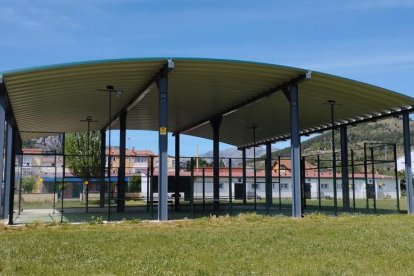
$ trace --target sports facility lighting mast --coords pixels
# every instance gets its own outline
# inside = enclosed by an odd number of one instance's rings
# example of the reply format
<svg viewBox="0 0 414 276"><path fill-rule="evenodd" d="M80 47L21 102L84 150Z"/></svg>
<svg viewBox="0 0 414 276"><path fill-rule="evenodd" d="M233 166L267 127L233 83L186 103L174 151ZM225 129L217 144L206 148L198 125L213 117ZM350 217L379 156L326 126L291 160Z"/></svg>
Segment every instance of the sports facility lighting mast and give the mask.
<svg viewBox="0 0 414 276"><path fill-rule="evenodd" d="M108 216L108 221L110 221L110 217L111 191L111 127L112 129L111 124L108 124L108 176L108 211L107 218ZM106 89L98 89L98 91L108 93L109 97L108 98L108 103L109 109L108 116L109 122L111 122L112 116L112 94L114 94L118 97L124 92L115 89L113 85L107 85Z"/></svg>
<svg viewBox="0 0 414 276"><path fill-rule="evenodd" d="M90 124L92 123L99 122L97 121L92 119L92 116L87 116L86 119L82 120L79 121L82 122L86 122L87 124L87 148L86 152L87 156L86 155L87 160L86 175L86 180L84 184L86 184L86 213L88 213L89 205L89 200L88 202L89 197L89 193L90 169Z"/></svg>

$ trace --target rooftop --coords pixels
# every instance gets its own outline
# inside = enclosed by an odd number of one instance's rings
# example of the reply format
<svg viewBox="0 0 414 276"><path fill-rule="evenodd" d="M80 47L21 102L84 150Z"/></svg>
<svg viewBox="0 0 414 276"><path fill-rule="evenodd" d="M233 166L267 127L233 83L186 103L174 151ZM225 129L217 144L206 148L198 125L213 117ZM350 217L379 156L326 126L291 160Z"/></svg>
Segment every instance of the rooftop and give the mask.
<svg viewBox="0 0 414 276"><path fill-rule="evenodd" d="M230 60L186 58L171 58L175 68L169 73L169 132L179 132L199 137L212 139L212 132L209 120L218 114L223 116L220 134L220 141L237 146L249 146L252 142L251 125L257 124L257 142L262 142L284 139L290 137L289 116L289 104L283 92L288 84L295 83L299 85L299 110L301 135L323 130L331 126L330 119L330 107L326 104L328 100L334 100L339 104L335 110L335 125L350 124L383 116L389 116L406 109L412 109L414 102L413 98L382 88L359 82L305 69L269 64ZM92 115L97 122L91 124L91 130L101 130L112 124L116 129L118 125L116 120L121 110L126 108L128 112L127 125L129 129L144 130L158 130L158 93L155 79L171 65L167 58L147 58L141 59L107 60L48 66L7 72L2 75L17 124L23 139L53 133L86 131L87 125L78 121ZM107 93L98 90L104 90L108 85L112 85L123 94L112 99L112 119L108 117L109 110Z"/></svg>

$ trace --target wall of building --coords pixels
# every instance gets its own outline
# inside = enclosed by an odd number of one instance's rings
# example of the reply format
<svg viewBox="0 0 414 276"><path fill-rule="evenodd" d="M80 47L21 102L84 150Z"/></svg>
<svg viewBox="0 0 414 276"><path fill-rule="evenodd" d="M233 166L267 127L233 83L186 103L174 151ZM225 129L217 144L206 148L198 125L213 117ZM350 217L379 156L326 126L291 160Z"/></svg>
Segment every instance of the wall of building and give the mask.
<svg viewBox="0 0 414 276"><path fill-rule="evenodd" d="M380 177L375 179L376 198L379 199L391 198L393 199L397 198L397 187L399 190L399 181L397 185L395 179L391 178L384 178ZM279 198L279 186L280 188L280 196L283 198L291 198L292 194L292 184L290 177L282 177L280 183L278 182L278 178L273 178L272 189L273 198ZM321 198L334 198L333 179L331 178L325 178L320 180L321 186ZM366 190L365 179L355 179L355 199L366 199ZM220 196L227 199L229 195L229 178L225 177L220 179ZM201 198L203 195L203 181L201 177L194 177L194 196ZM318 198L318 178L306 178L306 183L310 183L311 187L311 198L316 199ZM213 177L205 177L205 198L213 198ZM258 197L265 198L265 179L261 177L258 177L256 194ZM254 198L254 182L252 178L248 178L246 191L249 198ZM233 178L231 184L233 197L235 197L235 193L236 185L242 185L242 180L239 178ZM142 177L142 194L144 197L147 193L147 179L144 174ZM342 198L342 183L341 179L337 179L337 198ZM352 184L349 188L350 198L353 196ZM368 179L368 185L372 184L372 180ZM398 189L398 194L402 197L400 192ZM172 195L172 190L168 193ZM182 192L182 198L184 195Z"/></svg>

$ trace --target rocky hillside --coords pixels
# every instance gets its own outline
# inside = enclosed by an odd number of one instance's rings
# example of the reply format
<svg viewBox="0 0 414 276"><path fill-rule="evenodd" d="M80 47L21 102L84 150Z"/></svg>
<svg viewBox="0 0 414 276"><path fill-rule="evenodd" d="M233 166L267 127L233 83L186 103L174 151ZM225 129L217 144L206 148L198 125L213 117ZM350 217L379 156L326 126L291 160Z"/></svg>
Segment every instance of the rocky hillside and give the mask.
<svg viewBox="0 0 414 276"><path fill-rule="evenodd" d="M50 136L42 137L35 139L31 139L23 142L23 147L26 148L39 148L45 151L60 151L62 147L62 135L57 135L55 136Z"/></svg>
<svg viewBox="0 0 414 276"><path fill-rule="evenodd" d="M348 128L348 145L350 149L355 149L362 148L365 143L396 143L397 147L397 156L401 156L403 151L403 141L402 120L398 118L391 118L375 122L362 124ZM331 152L331 132L329 131L322 134L302 142L302 154L305 155L321 154ZM290 153L290 147L289 147L273 152L273 156L288 156ZM335 134L336 149L340 150L340 135L338 130ZM414 130L414 122L410 121L411 130ZM411 131L411 140L414 141L414 131Z"/></svg>

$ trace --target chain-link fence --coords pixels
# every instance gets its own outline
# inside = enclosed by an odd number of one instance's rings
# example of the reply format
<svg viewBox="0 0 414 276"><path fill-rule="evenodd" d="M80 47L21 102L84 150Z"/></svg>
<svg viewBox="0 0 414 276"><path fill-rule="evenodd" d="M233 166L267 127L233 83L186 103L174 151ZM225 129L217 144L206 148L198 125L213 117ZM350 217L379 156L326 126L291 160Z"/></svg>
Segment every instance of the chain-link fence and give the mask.
<svg viewBox="0 0 414 276"><path fill-rule="evenodd" d="M28 210L48 210L55 220L68 221L88 221L98 217L104 220L135 219L156 219L159 202L158 189L158 157L150 155L127 155L125 159L125 194L118 192L122 182L118 179L120 155L106 156L105 166L87 161L92 156L66 155L50 152L38 154L26 154L18 156L16 166L15 212L19 215ZM168 193L169 217L173 219L227 214L233 215L242 212L255 212L263 214L290 214L292 203L292 170L290 157L272 157L270 165L265 158L219 158L216 180L212 157L181 157L177 160L170 156L168 160ZM348 160L345 168L339 152L335 157L335 170L333 164L332 153L328 152L302 157L302 205L304 213L318 211L331 213L346 212L371 212L382 213L399 212L401 192L396 167L396 159L395 144L365 144L363 148L353 149L348 152ZM77 163L87 164L87 168L77 169L73 166ZM118 210L121 201L125 206L125 210ZM270 169L270 173L266 171L267 164Z"/></svg>

